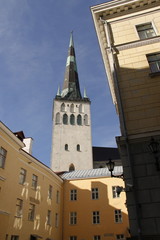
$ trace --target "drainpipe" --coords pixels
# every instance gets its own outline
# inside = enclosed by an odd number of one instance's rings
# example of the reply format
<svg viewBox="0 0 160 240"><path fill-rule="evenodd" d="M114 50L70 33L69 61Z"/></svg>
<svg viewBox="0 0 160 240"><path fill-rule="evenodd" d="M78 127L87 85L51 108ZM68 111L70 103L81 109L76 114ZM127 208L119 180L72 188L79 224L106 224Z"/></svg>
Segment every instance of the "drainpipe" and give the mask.
<svg viewBox="0 0 160 240"><path fill-rule="evenodd" d="M101 20L104 24L104 27L107 41L108 45L108 49L110 60L109 62L111 71L113 75L113 79L115 87L114 91L116 92L117 102L121 118L120 117L120 121L122 125L122 132L125 138L126 150L127 148L128 163L130 171L131 183L133 186L133 195L135 203L136 211L136 219L138 230L138 239L141 240L142 240L141 234L140 217L138 209L136 190L134 187L135 186L133 166L131 158L131 153L129 143L128 135L126 125L125 117L123 109L122 101L121 96L118 79L117 69L116 64L114 60L114 50L112 46L110 30L108 21L101 18L100 17L100 22Z"/></svg>

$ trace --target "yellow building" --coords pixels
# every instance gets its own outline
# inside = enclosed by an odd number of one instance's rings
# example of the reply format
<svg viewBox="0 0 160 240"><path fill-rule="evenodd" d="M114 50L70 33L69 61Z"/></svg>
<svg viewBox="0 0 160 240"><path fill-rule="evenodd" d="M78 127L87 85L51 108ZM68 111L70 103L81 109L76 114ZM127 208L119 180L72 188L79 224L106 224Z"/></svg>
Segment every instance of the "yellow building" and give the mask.
<svg viewBox="0 0 160 240"><path fill-rule="evenodd" d="M49 168L40 162L24 150L23 149L25 145L19 138L21 138L22 132L16 136L0 121L0 240L17 240L21 239L25 240L48 239L62 240L62 217L63 195L63 181Z"/></svg>
<svg viewBox="0 0 160 240"><path fill-rule="evenodd" d="M24 149L26 149L24 143L25 141L23 132L19 132L15 134L0 121L0 240L37 240L41 239L46 240L86 240L90 239L97 240L124 240L129 234L129 230L125 195L125 191L118 195L116 190L118 186L124 186L122 178L110 178L110 172L106 168L76 171L63 173L60 178L52 170L36 159ZM122 174L122 167L116 166L114 174ZM29 145L27 149L31 149Z"/></svg>
<svg viewBox="0 0 160 240"><path fill-rule="evenodd" d="M160 27L160 0L114 0L92 7L91 9L96 30L104 63L112 96L119 117L121 130L121 136L117 137L117 141L123 165L125 183L133 186L132 191L127 192L127 202L132 239L160 239L160 188L159 175L160 165L159 152L160 128Z"/></svg>
<svg viewBox="0 0 160 240"><path fill-rule="evenodd" d="M123 192L119 195L117 194L116 189L118 185L124 186L123 180L120 178L111 178L107 168L102 168L82 171L84 170L79 170L63 174L62 177L64 180L64 208L63 239L75 240L79 240L81 239L86 240L90 239L95 240L111 240L126 239L129 235L129 231L127 210L125 204L125 193ZM118 168L122 169L121 167Z"/></svg>

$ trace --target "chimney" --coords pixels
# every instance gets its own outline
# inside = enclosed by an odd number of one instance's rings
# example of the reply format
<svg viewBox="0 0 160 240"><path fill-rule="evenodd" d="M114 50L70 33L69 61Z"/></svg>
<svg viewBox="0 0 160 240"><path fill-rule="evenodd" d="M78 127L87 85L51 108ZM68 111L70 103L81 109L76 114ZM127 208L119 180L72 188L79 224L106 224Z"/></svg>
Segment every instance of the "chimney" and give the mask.
<svg viewBox="0 0 160 240"><path fill-rule="evenodd" d="M32 147L33 139L31 138L25 138L24 137L23 142L25 145L26 146L22 149L25 151L30 154L32 154Z"/></svg>

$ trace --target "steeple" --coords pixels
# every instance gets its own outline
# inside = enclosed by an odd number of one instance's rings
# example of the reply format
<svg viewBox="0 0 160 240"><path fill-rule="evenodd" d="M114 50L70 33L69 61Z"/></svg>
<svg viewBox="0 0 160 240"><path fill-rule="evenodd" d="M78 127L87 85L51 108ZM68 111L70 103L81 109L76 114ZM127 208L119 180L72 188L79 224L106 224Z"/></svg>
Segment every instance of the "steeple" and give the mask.
<svg viewBox="0 0 160 240"><path fill-rule="evenodd" d="M73 39L73 33L71 32L69 47L67 60L66 65L66 67L64 81L61 96L62 98L70 100L78 100L82 99L80 89L78 75L76 61L74 46Z"/></svg>

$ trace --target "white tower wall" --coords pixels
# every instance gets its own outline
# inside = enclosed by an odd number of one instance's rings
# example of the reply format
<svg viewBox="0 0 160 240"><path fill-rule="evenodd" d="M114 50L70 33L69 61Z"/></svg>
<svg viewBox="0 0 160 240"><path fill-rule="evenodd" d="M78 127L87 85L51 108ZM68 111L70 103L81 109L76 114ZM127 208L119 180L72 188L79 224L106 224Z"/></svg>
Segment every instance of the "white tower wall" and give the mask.
<svg viewBox="0 0 160 240"><path fill-rule="evenodd" d="M92 152L92 146L91 129L90 100L82 101L70 101L66 100L62 101L62 100L54 99L53 122L53 129L52 144L51 167L55 172L62 171L69 171L70 166L73 164L75 170L86 169L93 169ZM65 118L64 114L67 114L68 118L68 124L64 124L63 118ZM82 121L81 125L77 124L77 118L79 118L79 124L80 124L80 118ZM72 118L72 123L70 122L70 118ZM74 117L75 119L75 125L74 122ZM68 150L67 148L68 145Z"/></svg>

